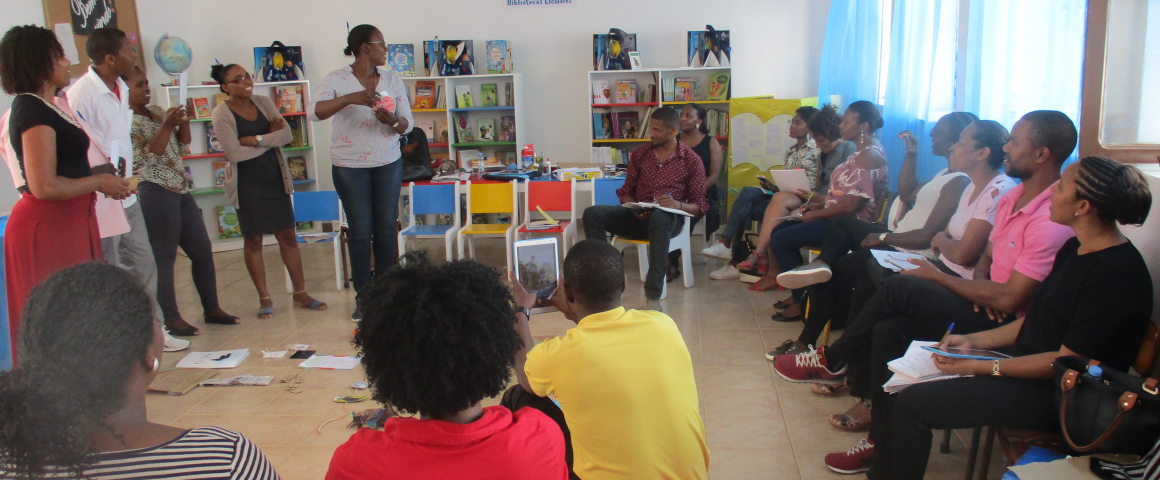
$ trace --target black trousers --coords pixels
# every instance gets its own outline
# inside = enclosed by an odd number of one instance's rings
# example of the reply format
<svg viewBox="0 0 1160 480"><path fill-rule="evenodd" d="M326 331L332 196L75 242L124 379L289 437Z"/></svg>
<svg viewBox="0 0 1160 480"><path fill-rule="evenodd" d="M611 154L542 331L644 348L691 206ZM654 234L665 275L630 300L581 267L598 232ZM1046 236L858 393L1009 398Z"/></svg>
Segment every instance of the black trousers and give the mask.
<svg viewBox="0 0 1160 480"><path fill-rule="evenodd" d="M505 407L514 412L526 406L540 411L557 423L563 433L565 446L565 458L570 480L576 480L580 478L573 472L573 454L569 429L562 411L550 398L542 397L529 393L518 384L509 388L504 394L501 399L500 405Z"/></svg>
<svg viewBox="0 0 1160 480"><path fill-rule="evenodd" d="M878 287L871 281L871 269L881 269L870 253L870 249L860 249L843 256L831 264L832 274L831 281L807 287L810 295L810 308L801 334L797 340L805 345L815 345L827 322L831 323L831 330L845 328L850 318L856 317L866 303L873 295Z"/></svg>
<svg viewBox="0 0 1160 480"><path fill-rule="evenodd" d="M585 209L583 216L585 235L587 239L607 241L609 233L628 239L649 240L648 250L649 268L645 281L645 293L647 298L660 299L666 278L666 268L671 238L679 234L682 228L682 216L655 209L647 219L638 219L630 209L620 206L593 206Z"/></svg>
<svg viewBox="0 0 1160 480"><path fill-rule="evenodd" d="M869 479L916 480L924 478L932 442L932 430L955 429L994 426L1053 432L1059 429L1058 411L1054 401L1055 387L1051 381L986 376L946 380L912 385L883 402L876 401L873 406L874 422L879 422L879 412L885 410L892 411L891 420L873 436L875 451L871 469L868 473Z"/></svg>
<svg viewBox="0 0 1160 480"><path fill-rule="evenodd" d="M216 273L210 240L204 224L201 210L190 193L178 194L150 182L142 182L139 186L139 199L157 269L157 300L168 323L182 318L178 309L175 292L174 265L179 246L190 259L193 281L205 311L216 311L219 307L216 282Z"/></svg>
<svg viewBox="0 0 1160 480"><path fill-rule="evenodd" d="M861 398L874 398L874 394L882 392L882 386L891 376L886 363L902 356L912 340L938 341L953 322L955 334L968 334L999 327L1000 323L990 320L984 311L975 312L973 303L934 283L909 275L893 275L885 280L858 315L850 321L841 337L824 351L831 366L848 365L847 378L851 388L851 395ZM875 406L871 413L879 413Z"/></svg>
<svg viewBox="0 0 1160 480"><path fill-rule="evenodd" d="M861 250L863 240L872 233L888 233L888 229L882 225L866 222L850 216L841 216L832 219L826 233L819 259L832 267L842 257L853 251Z"/></svg>

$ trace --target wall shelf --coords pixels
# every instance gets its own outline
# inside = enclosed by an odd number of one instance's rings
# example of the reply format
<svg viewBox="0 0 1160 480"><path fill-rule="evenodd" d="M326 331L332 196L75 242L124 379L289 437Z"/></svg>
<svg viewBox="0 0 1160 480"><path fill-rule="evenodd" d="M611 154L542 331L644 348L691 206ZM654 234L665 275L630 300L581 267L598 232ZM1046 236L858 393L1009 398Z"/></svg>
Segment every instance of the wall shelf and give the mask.
<svg viewBox="0 0 1160 480"><path fill-rule="evenodd" d="M501 146L512 146L516 145L516 142L469 142L465 143L455 143L450 145L455 148L474 147Z"/></svg>
<svg viewBox="0 0 1160 480"><path fill-rule="evenodd" d="M498 106L494 107L477 107L455 108L447 109L448 111L453 112L485 111L515 110L515 107L511 106Z"/></svg>
<svg viewBox="0 0 1160 480"><path fill-rule="evenodd" d="M650 102L648 103L618 103L596 104L591 104L591 108L601 108L624 107L649 106L658 106L659 104L655 102Z"/></svg>
<svg viewBox="0 0 1160 480"><path fill-rule="evenodd" d="M209 153L205 154L200 154L183 156L182 159L184 160L199 159L210 158L223 157L226 155L223 153Z"/></svg>

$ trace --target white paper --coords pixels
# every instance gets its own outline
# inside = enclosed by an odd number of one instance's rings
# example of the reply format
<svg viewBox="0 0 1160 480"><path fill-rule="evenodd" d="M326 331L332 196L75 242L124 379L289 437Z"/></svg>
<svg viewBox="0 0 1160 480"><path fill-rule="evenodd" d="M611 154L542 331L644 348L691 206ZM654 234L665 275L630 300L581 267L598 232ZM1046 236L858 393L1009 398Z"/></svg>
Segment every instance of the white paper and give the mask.
<svg viewBox="0 0 1160 480"><path fill-rule="evenodd" d="M300 368L311 368L335 370L351 370L359 365L360 357L346 356L335 356L323 355L325 356L314 355L299 365Z"/></svg>
<svg viewBox="0 0 1160 480"><path fill-rule="evenodd" d="M890 269L896 272L900 272L903 270L911 270L919 267L909 262L910 259L926 260L922 255L904 252L898 252L882 250L871 250L871 254L882 267Z"/></svg>
<svg viewBox="0 0 1160 480"><path fill-rule="evenodd" d="M287 350L275 351L266 351L262 350L263 358L284 358L288 352Z"/></svg>
<svg viewBox="0 0 1160 480"><path fill-rule="evenodd" d="M202 386L233 386L237 385L246 386L266 386L272 383L274 376L255 376L249 373L232 377L217 379L208 379L199 384Z"/></svg>
<svg viewBox="0 0 1160 480"><path fill-rule="evenodd" d="M799 190L811 191L812 189L807 175L804 170L796 169L790 170L773 170L769 172L770 179L780 190L790 192L795 192Z"/></svg>
<svg viewBox="0 0 1160 480"><path fill-rule="evenodd" d="M212 369L229 368L236 368L249 354L249 349L238 349L234 350L203 352L191 352L176 365L177 368L208 368ZM219 360L213 360L224 356L229 354L229 357Z"/></svg>
<svg viewBox="0 0 1160 480"><path fill-rule="evenodd" d="M181 72L178 76L179 91L178 94L178 106L180 107L186 105L187 100L188 96L188 72Z"/></svg>
<svg viewBox="0 0 1160 480"><path fill-rule="evenodd" d="M934 364L929 352L922 350L921 346L934 344L934 342L913 341L903 356L888 363L888 367L894 374L888 382L883 385L884 390L889 393L894 393L900 391L913 384L950 379L960 377L959 375L943 374Z"/></svg>
<svg viewBox="0 0 1160 480"><path fill-rule="evenodd" d="M691 217L692 215L681 210L663 207L656 203L638 202L631 202L633 203L624 204L623 206L635 211L637 210L641 211L648 210L657 209L671 213Z"/></svg>
<svg viewBox="0 0 1160 480"><path fill-rule="evenodd" d="M72 65L76 65L80 63L79 54L71 26L69 23L59 23L54 25L54 31L64 50L65 57L69 60Z"/></svg>

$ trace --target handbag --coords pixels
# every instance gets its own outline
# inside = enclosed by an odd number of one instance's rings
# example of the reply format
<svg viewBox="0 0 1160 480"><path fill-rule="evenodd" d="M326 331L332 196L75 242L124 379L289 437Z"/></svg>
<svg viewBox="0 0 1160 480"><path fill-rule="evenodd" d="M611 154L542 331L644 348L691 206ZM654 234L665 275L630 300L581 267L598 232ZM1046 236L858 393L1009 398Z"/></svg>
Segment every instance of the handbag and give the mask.
<svg viewBox="0 0 1160 480"><path fill-rule="evenodd" d="M1080 453L1120 453L1142 455L1147 453L1160 434L1160 388L1157 379L1137 377L1101 366L1101 374L1098 379L1090 374L1089 368L1100 365L1098 361L1075 356L1059 357L1053 364L1058 389L1055 394L1063 436L1071 448Z"/></svg>
<svg viewBox="0 0 1160 480"><path fill-rule="evenodd" d="M435 174L429 161L414 155L404 155L400 158L403 163L402 182L404 183L428 180L434 177Z"/></svg>

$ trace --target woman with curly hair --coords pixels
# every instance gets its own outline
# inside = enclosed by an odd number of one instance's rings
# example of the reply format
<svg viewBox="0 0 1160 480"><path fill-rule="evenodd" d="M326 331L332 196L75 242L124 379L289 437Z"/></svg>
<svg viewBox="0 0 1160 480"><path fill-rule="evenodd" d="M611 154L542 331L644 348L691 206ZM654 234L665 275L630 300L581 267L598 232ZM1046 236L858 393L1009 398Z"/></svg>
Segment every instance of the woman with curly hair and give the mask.
<svg viewBox="0 0 1160 480"><path fill-rule="evenodd" d="M411 418L396 417L385 420L382 430L361 429L334 452L326 479L330 480L395 478L518 479L567 479L563 436L559 425L536 409L526 408L513 412L502 406L481 407L481 400L498 395L508 382L524 343L517 332L511 293L495 270L469 260L436 266L419 259L380 274L359 294L362 317L354 340L376 401L415 416Z"/></svg>
<svg viewBox="0 0 1160 480"><path fill-rule="evenodd" d="M0 479L51 478L137 478L168 479L191 478L276 480L280 478L257 446L238 433L214 427L186 429L152 423L147 416L146 391L158 372L163 348L163 327L153 315L152 301L131 273L107 263L89 262L56 272L32 292L24 312L24 323L20 332L22 363L14 370L0 374Z"/></svg>

